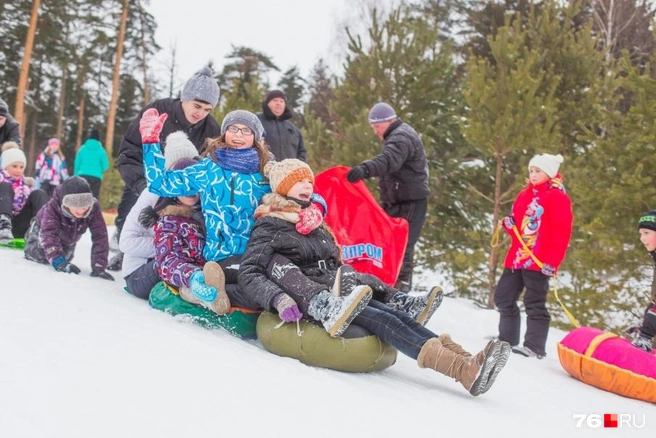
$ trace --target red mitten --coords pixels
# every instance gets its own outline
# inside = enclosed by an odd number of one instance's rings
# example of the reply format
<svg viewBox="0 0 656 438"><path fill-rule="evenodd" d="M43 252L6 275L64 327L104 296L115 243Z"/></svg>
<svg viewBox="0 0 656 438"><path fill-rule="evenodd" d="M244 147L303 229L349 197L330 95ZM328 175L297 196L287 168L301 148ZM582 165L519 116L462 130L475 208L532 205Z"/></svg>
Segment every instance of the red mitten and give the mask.
<svg viewBox="0 0 656 438"><path fill-rule="evenodd" d="M315 229L320 226L323 220L323 215L320 207L313 203L308 208L302 209L299 213L299 222L295 225L298 232L304 235L308 234Z"/></svg>
<svg viewBox="0 0 656 438"><path fill-rule="evenodd" d="M159 143L160 141L159 136L162 130L164 123L168 116L168 114L164 113L160 115L156 108L150 108L143 113L140 121L139 128L142 139L142 144L151 143Z"/></svg>

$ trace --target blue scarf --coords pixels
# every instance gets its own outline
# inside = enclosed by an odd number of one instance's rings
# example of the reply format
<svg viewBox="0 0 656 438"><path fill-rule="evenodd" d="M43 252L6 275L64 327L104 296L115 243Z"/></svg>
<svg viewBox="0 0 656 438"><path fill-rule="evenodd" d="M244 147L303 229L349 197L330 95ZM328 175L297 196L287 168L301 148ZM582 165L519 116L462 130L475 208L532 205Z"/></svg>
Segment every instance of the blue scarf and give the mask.
<svg viewBox="0 0 656 438"><path fill-rule="evenodd" d="M220 165L224 168L228 170L244 174L251 174L259 172L260 162L259 155L256 149L252 147L241 149L231 148L229 147L216 149L215 155Z"/></svg>

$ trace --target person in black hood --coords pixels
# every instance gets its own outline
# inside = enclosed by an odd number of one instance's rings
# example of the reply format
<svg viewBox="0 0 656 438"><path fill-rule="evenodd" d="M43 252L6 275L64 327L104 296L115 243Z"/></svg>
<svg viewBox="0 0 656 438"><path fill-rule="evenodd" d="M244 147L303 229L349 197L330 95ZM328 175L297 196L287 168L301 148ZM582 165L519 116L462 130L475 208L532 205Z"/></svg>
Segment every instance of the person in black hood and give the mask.
<svg viewBox="0 0 656 438"><path fill-rule="evenodd" d="M296 158L307 163L307 153L302 134L300 130L289 121L293 116L291 109L287 107L287 100L285 94L280 90L272 90L267 94L266 98L262 103L263 112L257 114L265 130L265 140L276 160L281 160L291 158Z"/></svg>

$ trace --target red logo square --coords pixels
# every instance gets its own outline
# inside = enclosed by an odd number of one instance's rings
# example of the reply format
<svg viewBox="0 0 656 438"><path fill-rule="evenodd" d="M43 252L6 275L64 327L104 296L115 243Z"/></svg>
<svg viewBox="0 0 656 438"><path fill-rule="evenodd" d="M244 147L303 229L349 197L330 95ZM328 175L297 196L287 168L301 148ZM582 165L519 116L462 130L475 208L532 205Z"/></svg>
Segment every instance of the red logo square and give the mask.
<svg viewBox="0 0 656 438"><path fill-rule="evenodd" d="M617 428L618 426L618 415L616 414L604 414L604 428Z"/></svg>

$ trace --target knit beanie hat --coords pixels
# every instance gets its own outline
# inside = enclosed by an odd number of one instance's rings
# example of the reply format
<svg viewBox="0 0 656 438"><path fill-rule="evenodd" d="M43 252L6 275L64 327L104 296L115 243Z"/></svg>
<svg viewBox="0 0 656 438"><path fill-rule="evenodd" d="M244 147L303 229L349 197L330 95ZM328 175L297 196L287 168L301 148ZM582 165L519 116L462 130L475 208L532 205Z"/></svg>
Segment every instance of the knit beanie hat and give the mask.
<svg viewBox="0 0 656 438"><path fill-rule="evenodd" d="M50 138L48 141L48 146L51 146L56 144L58 145L60 144L60 140L57 138Z"/></svg>
<svg viewBox="0 0 656 438"><path fill-rule="evenodd" d="M265 104L267 104L272 100L275 98L281 98L285 100L285 102L287 101L286 97L283 91L279 90L270 90L266 96L265 100Z"/></svg>
<svg viewBox="0 0 656 438"><path fill-rule="evenodd" d="M164 147L165 166L166 169L171 169L174 164L179 160L183 158L193 158L199 155L198 151L194 145L189 139L185 132L181 131L177 131L166 136L165 149Z"/></svg>
<svg viewBox="0 0 656 438"><path fill-rule="evenodd" d="M644 228L656 231L656 210L650 210L642 215L638 223L638 229Z"/></svg>
<svg viewBox="0 0 656 438"><path fill-rule="evenodd" d="M561 154L556 155L548 154L537 154L529 161L528 168L534 167L538 168L548 175L550 178L554 178L558 173L560 165L564 160Z"/></svg>
<svg viewBox="0 0 656 438"><path fill-rule="evenodd" d="M7 103L0 99L0 116L3 117L8 117L8 107Z"/></svg>
<svg viewBox="0 0 656 438"><path fill-rule="evenodd" d="M10 165L17 162L22 162L25 167L26 165L26 157L23 151L19 148L18 144L12 141L8 141L3 144L1 157L2 169L6 169Z"/></svg>
<svg viewBox="0 0 656 438"><path fill-rule="evenodd" d="M395 111L389 104L383 102L379 102L372 107L369 113L368 118L370 124L385 122L397 118Z"/></svg>
<svg viewBox="0 0 656 438"><path fill-rule="evenodd" d="M268 177L272 191L282 196L286 196L293 185L308 178L314 185L314 175L308 164L298 159L286 159L278 162L274 162L264 170L268 170Z"/></svg>
<svg viewBox="0 0 656 438"><path fill-rule="evenodd" d="M89 131L89 135L88 137L89 139L100 140L100 134L98 130L96 129L92 129Z"/></svg>
<svg viewBox="0 0 656 438"><path fill-rule="evenodd" d="M228 127L235 124L243 124L254 132L255 140L261 141L263 136L264 129L262 123L256 115L246 110L236 110L227 114L224 118L221 127L221 133L223 136L226 132Z"/></svg>
<svg viewBox="0 0 656 438"><path fill-rule="evenodd" d="M94 198L91 192L91 188L86 180L77 176L72 176L63 182L59 193L62 199L61 203L63 207L72 208L89 208L93 206L94 202Z"/></svg>
<svg viewBox="0 0 656 438"><path fill-rule="evenodd" d="M182 101L198 100L206 102L210 104L214 107L217 105L220 95L220 90L217 82L213 77L213 70L209 67L204 67L200 70L186 82L182 91L181 96Z"/></svg>

